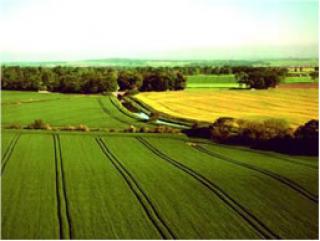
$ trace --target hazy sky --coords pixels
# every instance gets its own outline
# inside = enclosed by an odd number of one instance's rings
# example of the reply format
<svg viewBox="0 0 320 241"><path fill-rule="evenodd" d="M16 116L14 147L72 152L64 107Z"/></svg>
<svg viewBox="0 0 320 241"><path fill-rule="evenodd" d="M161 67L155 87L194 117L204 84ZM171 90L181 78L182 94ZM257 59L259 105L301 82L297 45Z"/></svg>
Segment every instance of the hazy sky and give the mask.
<svg viewBox="0 0 320 241"><path fill-rule="evenodd" d="M52 60L64 60L118 57L137 58L159 58L182 59L198 58L213 59L241 59L271 57L316 57L318 53L318 0L0 0L0 26L2 31L0 39L1 57L3 61Z"/></svg>

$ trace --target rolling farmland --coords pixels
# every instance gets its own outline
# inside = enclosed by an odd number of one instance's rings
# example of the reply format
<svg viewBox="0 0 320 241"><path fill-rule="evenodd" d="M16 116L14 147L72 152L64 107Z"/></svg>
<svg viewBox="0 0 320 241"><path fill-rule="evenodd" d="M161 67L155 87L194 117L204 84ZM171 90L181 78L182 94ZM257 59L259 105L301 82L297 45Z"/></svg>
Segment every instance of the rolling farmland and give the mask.
<svg viewBox="0 0 320 241"><path fill-rule="evenodd" d="M3 239L279 239L309 239L318 237L318 157L290 156L272 152L259 151L241 147L218 145L203 139L193 139L180 134L127 133L108 133L99 130L85 133L51 130L10 130L2 129L2 160L1 164L2 192L2 225L1 234ZM131 124L145 126L149 125L139 120L121 106L114 96L48 94L13 92L5 92L2 104L3 125L15 123L26 125L39 117L54 126L85 124L95 128L126 128ZM241 91L237 92L240 99L245 96L251 100L272 101L288 98L288 89L276 89L274 93ZM202 103L197 97L198 93L210 95L214 99L221 94L220 98L226 98L227 91L211 91L186 92L162 93L168 101L176 100L179 95L192 95L192 100ZM303 101L317 95L317 89L296 90L290 89L298 96L295 101ZM233 92L229 90L229 96L234 96ZM169 94L175 94L173 99Z"/></svg>
<svg viewBox="0 0 320 241"><path fill-rule="evenodd" d="M318 88L279 88L277 89L250 91L252 90L206 90L196 91L166 92L156 93L158 92L141 93L134 97L160 112L182 118L211 122L215 121L218 117L230 117L257 120L272 118L278 118L287 120L289 124L295 126L306 122L313 118L318 119Z"/></svg>
<svg viewBox="0 0 320 241"><path fill-rule="evenodd" d="M317 158L293 157L266 152L257 152L244 148L234 148L211 144L196 139L192 140L183 136L171 135L158 136L154 134L74 134L50 132L34 133L20 133L16 131L5 131L4 154L10 149L9 157L2 160L2 192L2 211L2 237L6 239L33 238L110 239L145 238L149 239L172 238L188 239L213 238L317 238L318 185L316 181L318 177L318 165Z"/></svg>

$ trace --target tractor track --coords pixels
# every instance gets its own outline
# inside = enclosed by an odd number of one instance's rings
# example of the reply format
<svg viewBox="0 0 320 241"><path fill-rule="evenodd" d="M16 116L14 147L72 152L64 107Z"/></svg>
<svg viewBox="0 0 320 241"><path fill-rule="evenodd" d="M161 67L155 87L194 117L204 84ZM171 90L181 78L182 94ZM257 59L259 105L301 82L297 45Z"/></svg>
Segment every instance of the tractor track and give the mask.
<svg viewBox="0 0 320 241"><path fill-rule="evenodd" d="M318 203L318 197L301 186L295 182L288 178L281 175L265 169L257 167L256 166L241 162L236 160L219 154L208 150L201 146L197 145L192 147L195 148L195 149L212 157L214 157L227 162L255 171L268 176L285 185L312 201L316 203Z"/></svg>
<svg viewBox="0 0 320 241"><path fill-rule="evenodd" d="M308 163L304 163L304 161L299 161L290 159L283 157L277 156L271 153L267 153L262 151L260 151L256 149L252 149L248 150L244 149L238 149L238 150L250 153L253 153L262 155L270 157L287 162L293 164L299 165L310 168L314 169L318 169L318 167L314 165ZM216 146L216 144L208 143L204 143L200 142L198 143L205 144L215 146Z"/></svg>
<svg viewBox="0 0 320 241"><path fill-rule="evenodd" d="M56 184L57 207L57 212L59 224L59 239L73 239L72 228L71 217L68 203L64 172L61 146L60 137L58 134L53 134L54 153L55 159Z"/></svg>
<svg viewBox="0 0 320 241"><path fill-rule="evenodd" d="M237 149L235 150L243 151L245 152L258 154L270 157L287 162L293 164L299 165L317 170L318 168L318 167L309 163L304 163L306 162L302 160L300 161L291 159L283 157L277 156L271 153L268 153L254 149L250 148L252 149ZM204 141L198 140L194 140L190 139L190 142L192 142L196 144L203 144L213 146L218 146L220 145ZM186 142L186 140L179 138L173 138L179 141ZM232 146L228 145L230 146L227 147L223 146L226 148L231 148ZM169 138L167 137L161 137L164 138ZM170 139L173 139L171 136Z"/></svg>
<svg viewBox="0 0 320 241"><path fill-rule="evenodd" d="M17 143L20 138L21 134L17 134L16 136L12 138L8 147L2 158L1 169L1 174L2 176L5 170L5 168L9 160L10 159L13 152Z"/></svg>
<svg viewBox="0 0 320 241"><path fill-rule="evenodd" d="M268 153L254 149L250 148L252 149L237 149L237 150L246 152L258 154L270 157L287 162L293 164L299 165L310 168L314 169L318 169L318 167L314 165L307 163L306 163L303 161L299 161L290 159L283 157L277 156L271 153ZM206 142L197 140L192 142L199 144L204 144L212 146L218 146L217 144ZM229 148L233 147L231 146L227 147ZM180 139L179 139L181 141L185 141Z"/></svg>
<svg viewBox="0 0 320 241"><path fill-rule="evenodd" d="M228 206L240 216L264 239L282 239L270 229L249 211L234 199L230 196L218 186L199 173L179 162L171 158L165 154L160 151L143 138L141 137L136 137L136 139L144 145L148 149L156 155L170 164L174 166L184 172L188 174L199 182L206 187Z"/></svg>
<svg viewBox="0 0 320 241"><path fill-rule="evenodd" d="M104 155L109 159L114 167L119 173L123 178L126 183L141 205L146 214L163 239L178 239L169 227L161 217L158 211L149 198L145 192L138 183L133 176L124 166L119 160L111 151L106 145L102 139L97 137L96 141Z"/></svg>

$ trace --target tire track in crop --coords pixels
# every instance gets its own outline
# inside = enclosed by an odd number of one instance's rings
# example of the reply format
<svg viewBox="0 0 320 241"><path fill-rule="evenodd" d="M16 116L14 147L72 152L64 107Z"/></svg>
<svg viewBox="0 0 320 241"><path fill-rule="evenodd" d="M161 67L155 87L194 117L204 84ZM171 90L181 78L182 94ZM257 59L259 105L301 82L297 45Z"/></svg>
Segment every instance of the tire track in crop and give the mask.
<svg viewBox="0 0 320 241"><path fill-rule="evenodd" d="M5 170L5 168L13 152L17 143L20 138L21 134L18 134L14 137L13 137L7 149L2 158L1 169L1 174L2 176Z"/></svg>
<svg viewBox="0 0 320 241"><path fill-rule="evenodd" d="M8 105L12 105L27 104L38 103L54 101L65 99L71 99L69 98L65 98L67 97L61 98L62 97L58 98L47 99L33 100L26 100L10 102L4 102L0 104L5 106Z"/></svg>
<svg viewBox="0 0 320 241"><path fill-rule="evenodd" d="M244 149L236 149L238 150L250 153L260 154L266 156L281 160L292 164L295 164L311 168L316 169L318 169L318 167L314 165L307 163L302 162L295 160L290 159L283 157L277 156L271 153L266 153L258 150L252 149L248 150ZM217 146L216 144L209 143L198 141L196 143L204 144L208 145Z"/></svg>
<svg viewBox="0 0 320 241"><path fill-rule="evenodd" d="M152 145L142 137L134 137L148 149L156 155L170 164L174 166L184 172L188 174L210 190L212 192L247 222L262 238L267 239L280 239L280 237L276 234L263 223L248 210L230 196L222 189L217 185L199 173L179 162L171 158L162 152Z"/></svg>
<svg viewBox="0 0 320 241"><path fill-rule="evenodd" d="M129 126L133 124L131 123L130 123L126 121L125 121L118 117L112 114L104 105L101 98L98 98L97 100L100 106L104 113L105 113L112 118L118 121L119 122L120 122Z"/></svg>
<svg viewBox="0 0 320 241"><path fill-rule="evenodd" d="M12 144L13 144L14 141L17 136L17 133L16 135L12 137L9 143L9 144L6 149L3 155L2 156L2 161L5 159L10 149Z"/></svg>
<svg viewBox="0 0 320 241"><path fill-rule="evenodd" d="M303 166L315 169L318 169L318 167L314 165L307 163L306 163L303 161L299 161L290 159L283 157L277 156L271 153L267 153L253 149L247 149L249 150L243 149L235 149L238 150L243 151L245 152L259 154L277 159L282 160L289 163ZM203 141L197 140L193 140L192 142L199 144L204 144L212 146L217 146L219 145ZM179 138L174 138L174 139L185 142L186 140ZM173 139L173 137L162 137L165 138ZM228 148L230 148L229 146Z"/></svg>
<svg viewBox="0 0 320 241"><path fill-rule="evenodd" d="M68 204L66 187L64 173L62 154L61 147L60 136L57 134L53 134L54 151L55 157L56 184L57 207L58 214L59 228L59 233L60 239L73 239L72 231L72 227L69 207Z"/></svg>
<svg viewBox="0 0 320 241"><path fill-rule="evenodd" d="M318 203L318 197L287 177L281 175L265 169L257 167L256 166L241 162L236 160L219 154L212 151L210 151L202 147L202 146L197 145L192 147L195 148L195 149L210 156L214 157L227 162L258 172L268 176L285 185L304 196L310 200L316 203Z"/></svg>
<svg viewBox="0 0 320 241"><path fill-rule="evenodd" d="M283 157L277 156L270 153L266 153L255 150L252 150L252 152L263 155L274 158L287 162L294 164L295 164L307 167L314 169L318 169L318 167L314 165L308 163L304 163L294 160ZM251 152L248 150L244 150L242 151Z"/></svg>
<svg viewBox="0 0 320 241"><path fill-rule="evenodd" d="M129 172L115 155L111 151L106 145L102 139L103 138L96 138L96 141L104 155L109 159L114 167L120 174L123 178L135 196L150 220L159 233L163 239L176 239L176 237L172 230L169 227L161 217L158 210L155 207L149 198L130 172Z"/></svg>

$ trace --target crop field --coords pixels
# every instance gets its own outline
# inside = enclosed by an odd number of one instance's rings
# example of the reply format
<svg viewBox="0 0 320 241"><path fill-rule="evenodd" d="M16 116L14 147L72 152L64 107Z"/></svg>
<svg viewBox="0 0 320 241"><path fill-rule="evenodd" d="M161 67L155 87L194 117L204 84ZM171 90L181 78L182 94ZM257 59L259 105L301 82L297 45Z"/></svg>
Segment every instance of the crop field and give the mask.
<svg viewBox="0 0 320 241"><path fill-rule="evenodd" d="M146 125L124 108L123 108L116 98L112 96L78 95L67 95L51 93L47 94L31 92L28 93L8 91L3 91L2 98L2 124L5 126L13 124L17 124L25 126L31 123L36 119L41 119L52 126L57 127L75 126L81 124L97 128L125 128L131 125L139 126Z"/></svg>
<svg viewBox="0 0 320 241"><path fill-rule="evenodd" d="M230 74L228 75L195 75L187 76L187 89L191 89L210 88L241 88L241 86L237 83L235 78L234 75ZM285 84L288 83L311 83L315 82L308 76L304 76L302 77L287 77L281 82ZM318 80L315 81L318 82Z"/></svg>
<svg viewBox="0 0 320 241"><path fill-rule="evenodd" d="M231 75L197 75L187 76L187 88L239 88L239 84L235 81L234 75L229 74Z"/></svg>
<svg viewBox="0 0 320 241"><path fill-rule="evenodd" d="M280 239L316 239L318 235L318 157L290 156L273 152L259 151L241 147L218 145L203 139L193 139L181 134L124 133L88 132L87 133L45 130L12 130L2 129L1 192L1 208L2 212L1 235L3 239ZM115 97L96 95L73 95L4 91L2 95L2 126L13 124L28 125L36 119L42 119L54 127L83 124L95 128L126 128L130 125L141 126L147 125L121 106ZM204 105L209 110L222 104L220 108L233 104L227 100L244 104L258 114L258 104L268 103L274 106L279 102L286 100L288 105L307 103L312 111L317 110L318 89L284 89L263 91L238 90L236 96L232 90L211 90L153 93L145 93L138 95L160 101L169 101L168 105L183 111L193 108L198 111L205 111L190 104ZM174 104L177 100L189 102L185 109ZM233 111L241 107L234 106ZM302 118L296 112L295 117ZM289 98L293 93L296 98Z"/></svg>
<svg viewBox="0 0 320 241"><path fill-rule="evenodd" d="M163 113L182 118L212 122L221 117L230 117L246 119L259 120L270 118L278 118L286 120L293 126L303 124L313 118L318 119L318 90L317 86L312 86L316 88L279 88L267 90L209 90L170 92L158 92L141 93L134 97L142 101L153 108Z"/></svg>
<svg viewBox="0 0 320 241"><path fill-rule="evenodd" d="M182 136L172 135L140 134L110 134L106 135L73 133L4 131L2 167L2 211L2 239L57 239L61 238L82 239L171 239L234 239L287 238L306 239L317 238L318 226L318 163L317 158L288 156L274 153L253 151L245 148L232 148Z"/></svg>
<svg viewBox="0 0 320 241"><path fill-rule="evenodd" d="M309 83L318 82L318 80L314 81L310 76L304 76L302 77L286 77L284 81L284 83Z"/></svg>

